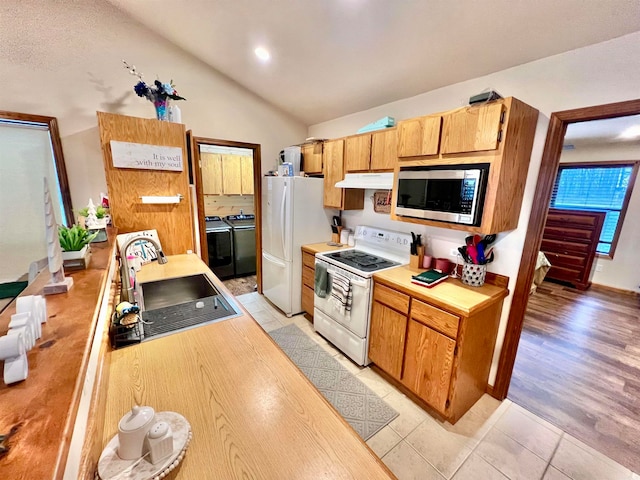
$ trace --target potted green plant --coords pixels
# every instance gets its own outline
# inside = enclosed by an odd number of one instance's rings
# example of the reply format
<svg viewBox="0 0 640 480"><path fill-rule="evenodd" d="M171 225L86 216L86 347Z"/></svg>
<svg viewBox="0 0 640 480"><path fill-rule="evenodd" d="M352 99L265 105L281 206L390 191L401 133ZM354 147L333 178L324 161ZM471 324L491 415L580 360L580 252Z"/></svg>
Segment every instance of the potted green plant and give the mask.
<svg viewBox="0 0 640 480"><path fill-rule="evenodd" d="M88 245L98 234L98 232L90 233L85 229L79 225L76 224L71 227L59 226L58 233L60 246L63 250L62 254L63 260L74 260L84 258L88 249Z"/></svg>
<svg viewBox="0 0 640 480"><path fill-rule="evenodd" d="M101 206L94 207L95 211L95 219L91 223L91 225L88 224L90 213L90 206L88 206L78 211L78 215L85 218L85 223L88 228L93 229L106 228L109 218L108 210L105 207Z"/></svg>

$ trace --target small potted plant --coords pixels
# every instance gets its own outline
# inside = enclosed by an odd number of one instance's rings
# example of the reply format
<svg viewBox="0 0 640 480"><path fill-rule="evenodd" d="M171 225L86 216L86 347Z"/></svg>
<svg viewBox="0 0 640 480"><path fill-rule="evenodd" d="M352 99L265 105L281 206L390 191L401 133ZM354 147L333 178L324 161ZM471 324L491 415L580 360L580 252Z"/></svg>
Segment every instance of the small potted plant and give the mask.
<svg viewBox="0 0 640 480"><path fill-rule="evenodd" d="M94 225L91 225L91 229L106 228L108 221L108 210L101 206L97 206L99 207L95 207L95 214L96 220L94 221ZM85 207L78 212L78 214L88 220L90 214L89 207ZM89 227L89 225L86 226Z"/></svg>
<svg viewBox="0 0 640 480"><path fill-rule="evenodd" d="M59 226L58 233L60 245L63 251L62 254L63 261L72 260L77 260L84 259L87 254L88 248L88 244L97 236L98 232L90 233L85 229L79 225L76 224L71 227Z"/></svg>

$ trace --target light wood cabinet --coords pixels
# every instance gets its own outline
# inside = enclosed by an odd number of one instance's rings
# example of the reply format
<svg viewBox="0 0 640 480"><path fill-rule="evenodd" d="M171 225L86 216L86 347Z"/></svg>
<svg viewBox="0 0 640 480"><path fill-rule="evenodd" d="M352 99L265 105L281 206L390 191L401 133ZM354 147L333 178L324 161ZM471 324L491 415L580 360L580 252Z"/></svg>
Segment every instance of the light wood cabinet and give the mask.
<svg viewBox="0 0 640 480"><path fill-rule="evenodd" d="M441 154L484 151L497 149L500 138L501 126L503 118L504 106L500 103L490 103L477 106L470 106L443 116L443 122L441 144Z"/></svg>
<svg viewBox="0 0 640 480"><path fill-rule="evenodd" d="M400 121L397 126L398 148L398 158L434 155L438 154L439 150L440 135L442 120L441 116L437 115L435 116L426 116Z"/></svg>
<svg viewBox="0 0 640 480"><path fill-rule="evenodd" d="M371 148L371 144L372 134L364 134L345 138L345 151L344 155L345 161L345 168L346 172L362 172L370 170Z"/></svg>
<svg viewBox="0 0 640 480"><path fill-rule="evenodd" d="M202 152L201 155L201 164L203 188L203 193L206 195L221 195L223 191L222 182L222 155L218 154Z"/></svg>
<svg viewBox="0 0 640 480"><path fill-rule="evenodd" d="M479 226L473 226L400 216L396 214L397 190L393 192L391 215L393 220L485 234L514 230L518 224L539 111L511 96L487 104L470 106L435 116L405 120L398 124L399 160L395 170L396 176L401 168L412 167L483 164L489 165L481 222ZM439 154L427 153L419 148L424 138L423 123L427 119L438 124L433 118L442 119ZM438 128L433 127L428 131L435 132Z"/></svg>
<svg viewBox="0 0 640 480"><path fill-rule="evenodd" d="M374 363L387 372L395 377L400 378L401 374L407 320L406 315L401 314L377 301L374 301L372 306L369 345L369 357Z"/></svg>
<svg viewBox="0 0 640 480"><path fill-rule="evenodd" d="M456 341L412 319L408 323L406 347L406 355L404 361L404 372L402 376L403 383L425 401L441 412L446 411L452 375L454 354Z"/></svg>
<svg viewBox="0 0 640 480"><path fill-rule="evenodd" d="M386 129L372 134L371 157L370 170L375 171L392 171L395 167L397 163L397 131L394 127L393 129Z"/></svg>
<svg viewBox="0 0 640 480"><path fill-rule="evenodd" d="M328 141L324 143L323 152L324 174L324 194L323 199L325 208L330 208L342 210L362 209L364 206L364 190L358 189L345 189L334 187L336 183L344 179L344 147L345 141L341 139Z"/></svg>
<svg viewBox="0 0 640 480"><path fill-rule="evenodd" d="M240 159L236 156L232 155L222 155L223 184L222 185L223 194L227 195L242 194L242 167Z"/></svg>
<svg viewBox="0 0 640 480"><path fill-rule="evenodd" d="M241 195L254 195L254 177L253 162L253 158L249 156L240 156L241 168Z"/></svg>
<svg viewBox="0 0 640 480"><path fill-rule="evenodd" d="M302 310L313 317L314 311L314 291L315 269L315 258L314 254L303 251L302 252L302 285L301 298Z"/></svg>
<svg viewBox="0 0 640 480"><path fill-rule="evenodd" d="M323 142L317 142L312 144L306 144L301 146L301 150L303 158L303 162L304 172L308 174L323 174Z"/></svg>
<svg viewBox="0 0 640 480"><path fill-rule="evenodd" d="M504 297L508 294L506 288L488 284L474 289L452 278L432 289L416 286L410 283L411 275L416 273L406 266L374 274L374 288L368 354L374 364L392 383L436 411L453 424L485 393Z"/></svg>

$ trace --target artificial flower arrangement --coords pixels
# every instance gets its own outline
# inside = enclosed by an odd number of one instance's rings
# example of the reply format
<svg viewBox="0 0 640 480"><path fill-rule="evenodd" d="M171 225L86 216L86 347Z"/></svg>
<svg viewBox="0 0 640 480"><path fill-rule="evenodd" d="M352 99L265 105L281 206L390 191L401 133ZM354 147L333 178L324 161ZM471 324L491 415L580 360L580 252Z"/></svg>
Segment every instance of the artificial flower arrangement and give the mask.
<svg viewBox="0 0 640 480"><path fill-rule="evenodd" d="M186 100L185 98L178 95L172 80L168 83L163 83L157 78L152 85L148 85L143 79L142 73L138 72L134 65L130 65L123 59L124 67L128 70L130 74L138 77L139 81L134 87L135 93L140 97L144 97L153 103L156 108L156 115L159 120L167 120L167 105L168 99L175 100Z"/></svg>

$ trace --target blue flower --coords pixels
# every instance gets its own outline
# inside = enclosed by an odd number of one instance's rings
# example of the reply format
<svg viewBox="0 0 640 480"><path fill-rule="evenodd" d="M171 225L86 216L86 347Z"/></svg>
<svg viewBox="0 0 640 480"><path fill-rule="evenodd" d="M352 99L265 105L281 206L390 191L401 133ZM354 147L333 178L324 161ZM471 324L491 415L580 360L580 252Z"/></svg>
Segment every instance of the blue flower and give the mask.
<svg viewBox="0 0 640 480"><path fill-rule="evenodd" d="M144 97L148 96L149 92L149 89L145 82L141 81L134 86L134 90L136 94L140 97Z"/></svg>
<svg viewBox="0 0 640 480"><path fill-rule="evenodd" d="M175 90L171 84L170 83L166 83L162 84L163 91L168 95L173 95L175 94Z"/></svg>

